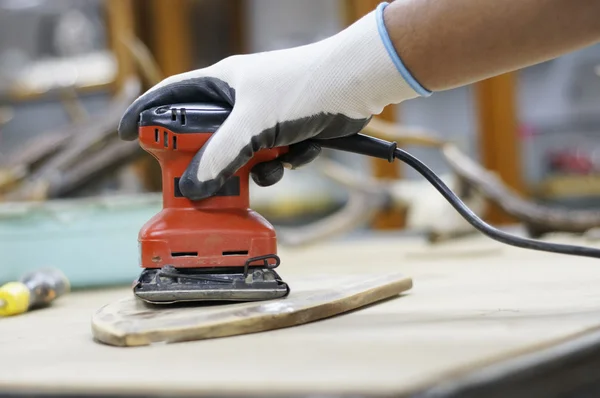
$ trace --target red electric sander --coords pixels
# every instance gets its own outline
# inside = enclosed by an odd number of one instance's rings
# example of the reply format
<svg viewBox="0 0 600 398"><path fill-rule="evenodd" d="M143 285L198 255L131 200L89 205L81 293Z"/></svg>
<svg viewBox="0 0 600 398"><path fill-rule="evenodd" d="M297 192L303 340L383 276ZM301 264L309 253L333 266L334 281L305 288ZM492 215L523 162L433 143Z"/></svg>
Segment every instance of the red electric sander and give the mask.
<svg viewBox="0 0 600 398"><path fill-rule="evenodd" d="M189 301L256 301L285 297L289 292L288 286L275 271L280 262L274 228L265 218L249 208L249 176L251 168L257 163L272 160L287 151L285 147L259 151L251 160L226 182L219 192L207 199L193 202L182 195L179 188L179 180L194 156L231 113L229 108L213 104L192 104L156 107L142 112L139 123L139 139L141 147L158 159L162 173L163 209L145 224L139 233L140 265L144 269L134 286L135 295L146 302L160 304Z"/></svg>

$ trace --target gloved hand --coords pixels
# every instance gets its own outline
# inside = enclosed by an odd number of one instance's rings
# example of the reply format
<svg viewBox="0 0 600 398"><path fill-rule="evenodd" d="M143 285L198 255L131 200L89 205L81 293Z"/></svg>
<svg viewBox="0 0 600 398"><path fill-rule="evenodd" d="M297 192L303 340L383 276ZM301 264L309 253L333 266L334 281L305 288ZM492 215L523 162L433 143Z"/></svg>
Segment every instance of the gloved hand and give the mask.
<svg viewBox="0 0 600 398"><path fill-rule="evenodd" d="M119 126L119 136L127 141L137 138L137 124L140 111L157 106L188 102L224 102L233 107L229 117L197 154L180 180L180 188L184 196L195 201L211 196L242 166L259 150L279 146L289 146L289 152L275 161L256 165L252 171L253 180L260 186L272 185L281 179L284 165L292 169L307 164L319 154L321 148L311 139L330 139L357 133L367 124L372 115L380 113L385 106L430 93L416 82L402 64L392 45L384 25L383 14L386 3L382 3L378 8L339 33L319 42L288 49L229 57L211 66L167 78L139 97L127 110Z"/></svg>

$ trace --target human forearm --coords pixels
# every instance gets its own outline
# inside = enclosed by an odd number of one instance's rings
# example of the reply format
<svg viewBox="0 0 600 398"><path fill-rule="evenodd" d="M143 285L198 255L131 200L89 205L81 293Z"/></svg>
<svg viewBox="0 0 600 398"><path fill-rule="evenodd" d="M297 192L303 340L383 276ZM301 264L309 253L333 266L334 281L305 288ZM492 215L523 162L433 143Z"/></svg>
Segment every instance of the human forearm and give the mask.
<svg viewBox="0 0 600 398"><path fill-rule="evenodd" d="M426 88L433 91L445 90L472 83L490 77L545 61L600 41L600 0L396 0L385 9L384 18L389 35L399 56L412 75Z"/></svg>

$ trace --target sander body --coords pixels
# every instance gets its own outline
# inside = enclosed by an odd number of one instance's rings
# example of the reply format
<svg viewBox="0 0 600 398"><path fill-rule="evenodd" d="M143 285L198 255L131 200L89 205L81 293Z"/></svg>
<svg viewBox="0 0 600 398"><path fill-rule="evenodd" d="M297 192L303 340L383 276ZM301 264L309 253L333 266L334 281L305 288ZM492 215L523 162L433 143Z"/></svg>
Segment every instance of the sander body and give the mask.
<svg viewBox="0 0 600 398"><path fill-rule="evenodd" d="M286 147L258 151L248 163L231 176L217 193L209 198L193 201L185 197L180 190L180 178L194 157L229 115L231 109L213 104L182 104L156 107L145 111L139 117L139 140L141 147L159 162L162 174L163 209L146 223L139 232L140 266L144 269L134 286L134 294L148 303L163 304L191 301L258 301L284 297L289 294L289 287L274 270L281 263L277 253L276 233L272 225L263 217L249 207L249 186L250 170L258 163L274 159L287 151Z"/></svg>

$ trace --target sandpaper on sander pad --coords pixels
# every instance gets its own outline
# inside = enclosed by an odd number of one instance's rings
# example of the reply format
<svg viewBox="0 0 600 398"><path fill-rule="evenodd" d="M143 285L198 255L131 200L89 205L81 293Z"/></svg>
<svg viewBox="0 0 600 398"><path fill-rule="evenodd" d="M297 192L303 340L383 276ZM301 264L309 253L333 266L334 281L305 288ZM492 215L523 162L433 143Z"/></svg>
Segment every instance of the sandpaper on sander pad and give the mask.
<svg viewBox="0 0 600 398"><path fill-rule="evenodd" d="M266 301L246 303L213 304L155 305L148 304L131 295L101 308L92 316L92 330L94 338L99 342L115 346L141 346L156 343L170 343L215 338L260 332L299 325L330 317L360 308L398 295L412 288L412 279L402 274L359 275L318 275L287 280L291 287L291 293L285 298Z"/></svg>

